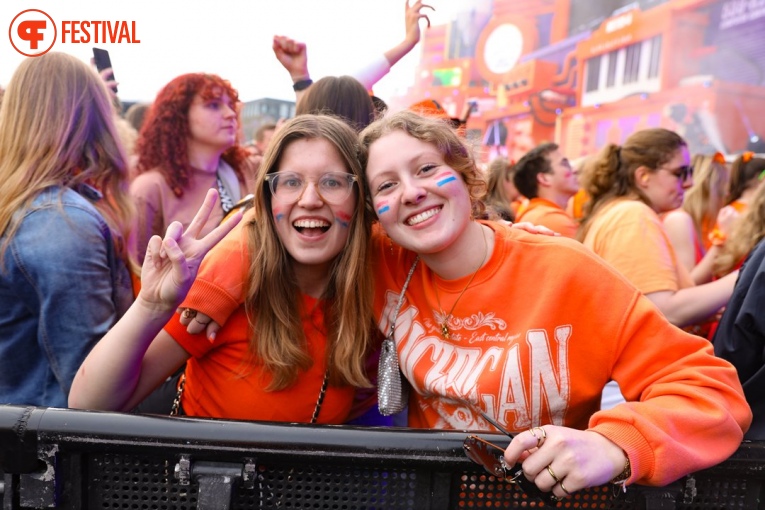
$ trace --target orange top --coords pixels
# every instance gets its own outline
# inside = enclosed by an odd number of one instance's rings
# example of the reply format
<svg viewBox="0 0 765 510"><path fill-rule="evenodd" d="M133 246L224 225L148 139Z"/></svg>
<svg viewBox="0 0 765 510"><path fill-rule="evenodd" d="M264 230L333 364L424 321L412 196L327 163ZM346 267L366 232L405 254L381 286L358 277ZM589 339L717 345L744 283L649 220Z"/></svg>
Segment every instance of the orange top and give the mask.
<svg viewBox="0 0 765 510"><path fill-rule="evenodd" d="M693 286L693 281L687 269L678 262L675 252L659 217L651 208L641 201L630 199L617 199L597 213L583 242L585 246L591 249L614 267L644 294L661 291L674 291Z"/></svg>
<svg viewBox="0 0 765 510"><path fill-rule="evenodd" d="M241 278L234 291L238 296L234 297L224 292L222 297L207 284L219 275L226 275L228 285L239 275L246 274L247 264L234 270L238 261L248 260L243 222L208 254L183 306L193 303L194 308L211 316L216 315L212 309L227 308L227 320L218 320L224 325L212 343L203 334L189 335L177 316L169 321L164 329L191 355L186 368L186 382L182 403L184 411L187 415L236 419L309 423L315 408L326 369L326 335L322 302L306 295L301 295L303 312L301 318L306 338L306 348L315 362L308 370L300 373L297 383L287 389L269 392L264 389L272 377L258 362L249 362L249 339L252 333L243 305L235 304L241 297ZM346 421L354 399L355 389L351 386L337 387L330 385L327 389L317 423L341 424Z"/></svg>
<svg viewBox="0 0 765 510"><path fill-rule="evenodd" d="M572 239L576 237L578 226L577 222L563 209L556 204L545 199L537 197L530 200L527 205L516 217L516 222L529 222L537 225L541 225Z"/></svg>

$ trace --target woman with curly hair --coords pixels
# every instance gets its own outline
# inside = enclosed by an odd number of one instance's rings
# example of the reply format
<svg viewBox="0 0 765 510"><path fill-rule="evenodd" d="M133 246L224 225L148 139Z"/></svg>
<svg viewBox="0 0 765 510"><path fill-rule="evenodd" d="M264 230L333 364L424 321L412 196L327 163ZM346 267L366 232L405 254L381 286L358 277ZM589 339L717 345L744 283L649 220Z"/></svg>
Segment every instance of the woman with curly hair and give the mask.
<svg viewBox="0 0 765 510"><path fill-rule="evenodd" d="M237 108L239 100L237 91L225 80L213 74L194 73L182 75L174 79L160 91L149 112L142 128L137 146L138 159L137 174L131 185L130 192L137 206L137 218L131 250L139 265L143 259L147 244L152 235L163 235L171 221L179 221L185 229L202 203L209 188L218 188L221 208L215 211L202 232L208 233L248 191L251 172L247 165L246 150L237 143L239 120Z"/></svg>

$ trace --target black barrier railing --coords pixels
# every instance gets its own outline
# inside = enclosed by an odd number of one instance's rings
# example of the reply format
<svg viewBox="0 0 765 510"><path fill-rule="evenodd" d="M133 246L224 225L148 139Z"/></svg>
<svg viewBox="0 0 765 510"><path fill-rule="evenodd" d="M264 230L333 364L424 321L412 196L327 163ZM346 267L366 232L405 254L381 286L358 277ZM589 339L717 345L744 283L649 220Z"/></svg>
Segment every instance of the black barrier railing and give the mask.
<svg viewBox="0 0 765 510"><path fill-rule="evenodd" d="M550 507L522 492L515 484L498 480L467 459L462 448L465 432L264 423L140 415L0 405L0 469L4 471L0 494L3 510L51 508L66 509L149 509L153 510L234 509L405 509L542 508ZM616 509L746 509L765 508L762 501L765 475L765 444L745 443L728 461L662 488L632 486L623 494L606 485L581 491L555 505L559 508ZM482 435L501 444L503 435Z"/></svg>

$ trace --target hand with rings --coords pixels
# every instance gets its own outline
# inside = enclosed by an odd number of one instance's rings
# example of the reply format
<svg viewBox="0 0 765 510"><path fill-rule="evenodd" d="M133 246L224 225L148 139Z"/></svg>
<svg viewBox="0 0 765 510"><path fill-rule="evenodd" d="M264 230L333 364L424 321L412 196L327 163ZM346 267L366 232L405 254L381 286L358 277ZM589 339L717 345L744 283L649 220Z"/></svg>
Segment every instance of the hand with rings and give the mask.
<svg viewBox="0 0 765 510"><path fill-rule="evenodd" d="M626 458L624 451L617 445L602 435L593 431L585 431L552 425L533 427L515 436L505 451L504 459L507 465L514 465L520 461L525 477L546 493L551 491L555 498L562 499L584 488L602 485L609 482L623 470Z"/></svg>
<svg viewBox="0 0 765 510"><path fill-rule="evenodd" d="M197 334L205 332L208 339L213 341L221 327L217 322L213 321L211 317L203 313L193 309L185 308L181 311L180 323L187 327L187 332L191 334Z"/></svg>

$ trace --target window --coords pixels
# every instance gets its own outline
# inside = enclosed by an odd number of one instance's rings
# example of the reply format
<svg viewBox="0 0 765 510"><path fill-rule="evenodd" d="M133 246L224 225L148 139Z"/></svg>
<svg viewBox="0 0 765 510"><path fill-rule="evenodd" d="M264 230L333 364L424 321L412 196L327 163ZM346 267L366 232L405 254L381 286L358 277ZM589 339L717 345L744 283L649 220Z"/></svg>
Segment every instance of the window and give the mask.
<svg viewBox="0 0 765 510"><path fill-rule="evenodd" d="M585 92L591 92L597 90L599 86L601 55L594 57L587 60L587 79L585 87Z"/></svg>
<svg viewBox="0 0 765 510"><path fill-rule="evenodd" d="M624 75L623 84L638 82L639 75L640 63L641 43L636 43L626 47L626 53Z"/></svg>
<svg viewBox="0 0 765 510"><path fill-rule="evenodd" d="M606 87L609 88L614 86L616 81L616 72L617 64L618 50L610 52L607 56L608 56L608 65Z"/></svg>
<svg viewBox="0 0 765 510"><path fill-rule="evenodd" d="M657 78L659 75L661 55L662 37L660 35L651 39L651 44L650 63L649 67L648 78Z"/></svg>

